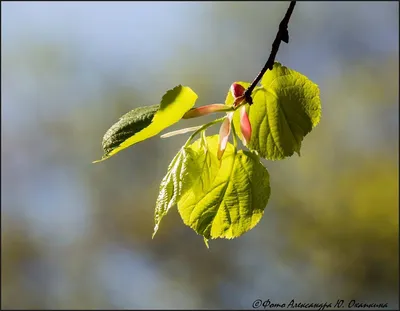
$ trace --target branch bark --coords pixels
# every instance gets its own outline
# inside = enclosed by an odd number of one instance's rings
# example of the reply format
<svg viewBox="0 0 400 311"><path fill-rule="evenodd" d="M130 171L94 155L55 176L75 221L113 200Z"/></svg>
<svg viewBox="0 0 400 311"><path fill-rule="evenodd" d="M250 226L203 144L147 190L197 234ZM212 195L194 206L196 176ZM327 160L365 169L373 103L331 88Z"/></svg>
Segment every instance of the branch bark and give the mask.
<svg viewBox="0 0 400 311"><path fill-rule="evenodd" d="M251 106L253 102L251 96L252 92L267 70L272 70L275 60L275 58L279 49L281 41L288 43L289 41L288 24L296 3L296 1L291 1L286 13L279 25L279 28L275 39L272 45L272 49L269 57L266 63L262 69L245 92L244 95L245 99Z"/></svg>

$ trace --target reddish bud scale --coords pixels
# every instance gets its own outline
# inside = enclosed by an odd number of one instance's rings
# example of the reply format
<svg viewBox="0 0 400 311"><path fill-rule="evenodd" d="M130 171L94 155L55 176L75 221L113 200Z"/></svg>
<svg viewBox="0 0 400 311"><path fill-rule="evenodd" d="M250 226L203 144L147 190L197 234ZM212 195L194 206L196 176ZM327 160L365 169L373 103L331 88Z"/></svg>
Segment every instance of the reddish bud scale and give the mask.
<svg viewBox="0 0 400 311"><path fill-rule="evenodd" d="M235 83L232 84L230 88L230 91L234 99L233 106L236 107L243 102L244 98L245 88L241 85L235 82Z"/></svg>
<svg viewBox="0 0 400 311"><path fill-rule="evenodd" d="M231 113L227 113L227 117L223 122L220 128L219 135L219 142L217 156L218 160L222 160L221 159L226 148L231 130L231 124L233 116L233 112L229 112Z"/></svg>
<svg viewBox="0 0 400 311"><path fill-rule="evenodd" d="M232 84L230 90L234 99L235 99L244 95L245 89L243 86L235 82L235 83Z"/></svg>
<svg viewBox="0 0 400 311"><path fill-rule="evenodd" d="M252 130L248 115L246 111L246 107L244 106L242 106L240 110L240 125L244 143L244 144L246 147L249 141L250 141L251 137Z"/></svg>

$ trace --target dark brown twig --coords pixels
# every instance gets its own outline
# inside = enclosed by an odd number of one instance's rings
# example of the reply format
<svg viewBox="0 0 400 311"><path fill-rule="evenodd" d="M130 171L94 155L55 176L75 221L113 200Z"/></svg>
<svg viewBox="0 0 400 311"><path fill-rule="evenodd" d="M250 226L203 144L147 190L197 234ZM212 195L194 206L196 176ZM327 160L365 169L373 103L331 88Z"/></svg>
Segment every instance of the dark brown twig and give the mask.
<svg viewBox="0 0 400 311"><path fill-rule="evenodd" d="M251 95L253 90L268 69L272 70L275 60L275 58L279 49L281 41L288 43L289 41L288 24L296 3L296 1L291 1L288 9L284 17L280 23L278 32L274 41L272 45L272 49L269 57L266 63L262 69L253 81L251 85L247 88L244 94L245 99L250 105L253 103Z"/></svg>

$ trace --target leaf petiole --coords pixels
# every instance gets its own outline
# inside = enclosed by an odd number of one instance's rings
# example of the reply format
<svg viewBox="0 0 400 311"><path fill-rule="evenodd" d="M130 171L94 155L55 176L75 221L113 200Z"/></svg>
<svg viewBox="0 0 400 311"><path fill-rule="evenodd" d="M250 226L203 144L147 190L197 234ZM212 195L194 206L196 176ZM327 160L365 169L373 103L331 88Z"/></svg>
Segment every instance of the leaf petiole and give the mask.
<svg viewBox="0 0 400 311"><path fill-rule="evenodd" d="M226 117L225 115L224 117L217 119L214 120L208 123L203 125L192 134L187 141L184 146L185 147L189 146L190 143L197 134L203 131L209 127L215 124L222 122Z"/></svg>
<svg viewBox="0 0 400 311"><path fill-rule="evenodd" d="M194 131L202 127L200 126L194 126L196 127L191 127L178 130L169 132L164 134L159 137L163 138L166 138L178 135L183 134Z"/></svg>

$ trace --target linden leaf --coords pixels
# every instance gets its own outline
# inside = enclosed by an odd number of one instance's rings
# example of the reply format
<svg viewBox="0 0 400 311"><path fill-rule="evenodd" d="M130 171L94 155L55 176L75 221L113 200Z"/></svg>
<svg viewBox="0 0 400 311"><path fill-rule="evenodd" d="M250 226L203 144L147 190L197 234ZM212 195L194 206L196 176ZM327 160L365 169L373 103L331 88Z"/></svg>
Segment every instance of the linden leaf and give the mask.
<svg viewBox="0 0 400 311"><path fill-rule="evenodd" d="M258 152L260 156L270 160L277 160L292 156L294 152L300 153L301 145L303 138L319 123L321 115L321 105L318 86L302 74L283 66L276 62L272 71L268 70L263 77L261 81L261 87L255 88L252 94L253 101L253 105L246 107L252 130L251 138L247 145L250 150L254 150ZM242 134L240 130L240 114L237 110L234 115L234 124L240 138L243 142ZM233 105L233 96L229 91L226 100L227 105ZM251 84L246 82L236 82L246 88Z"/></svg>
<svg viewBox="0 0 400 311"><path fill-rule="evenodd" d="M193 107L197 98L196 93L188 87L179 85L171 90L167 91L163 97L160 105L145 107L139 107L126 114L105 133L103 140L103 144L104 154L101 160L93 162L95 163L102 161L114 155L120 151L132 145L152 137L156 135L166 128L181 120L185 113Z"/></svg>
<svg viewBox="0 0 400 311"><path fill-rule="evenodd" d="M261 163L258 156L252 152L237 150L229 143L220 162L217 157L218 135L206 137L206 152L200 138L186 149L187 155L186 169L189 173L191 187L183 194L178 202L178 210L185 224L192 228L207 239L225 238L230 239L240 236L254 227L260 220L262 216L270 195L269 175L267 170Z"/></svg>
<svg viewBox="0 0 400 311"><path fill-rule="evenodd" d="M186 164L187 160L187 156L184 148L182 148L174 158L170 164L167 173L161 182L159 194L156 202L155 215L155 225L153 235L153 239L159 228L160 223L163 217L167 214L171 207L175 206L177 202L180 198L182 193L183 193L183 189L190 188L189 178L187 177L188 172ZM185 178L185 182L183 182Z"/></svg>

